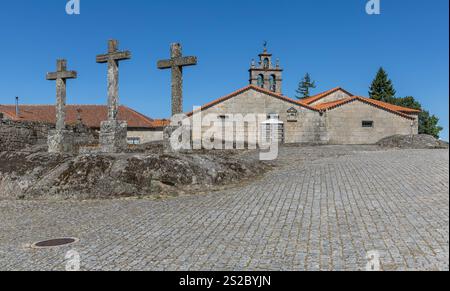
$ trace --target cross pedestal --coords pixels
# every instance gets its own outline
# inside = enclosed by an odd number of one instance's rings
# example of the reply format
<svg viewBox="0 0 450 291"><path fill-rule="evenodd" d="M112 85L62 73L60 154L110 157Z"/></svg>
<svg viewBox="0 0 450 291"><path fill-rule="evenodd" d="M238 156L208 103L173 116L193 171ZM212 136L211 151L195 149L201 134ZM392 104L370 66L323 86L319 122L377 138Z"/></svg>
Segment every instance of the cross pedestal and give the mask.
<svg viewBox="0 0 450 291"><path fill-rule="evenodd" d="M176 153L185 150L191 149L192 141L191 143L192 137L192 130L190 126L182 125L169 125L164 128L163 135L163 149L165 154ZM181 136L183 140L172 140Z"/></svg>
<svg viewBox="0 0 450 291"><path fill-rule="evenodd" d="M100 138L101 151L107 153L114 153L122 151L127 148L127 122L125 121L109 120L101 122L101 129L99 138Z"/></svg>
<svg viewBox="0 0 450 291"><path fill-rule="evenodd" d="M51 130L48 134L48 142L47 140L48 148L48 152L51 153L74 153L75 151L75 146L74 148L75 140L74 134L72 131L66 130Z"/></svg>

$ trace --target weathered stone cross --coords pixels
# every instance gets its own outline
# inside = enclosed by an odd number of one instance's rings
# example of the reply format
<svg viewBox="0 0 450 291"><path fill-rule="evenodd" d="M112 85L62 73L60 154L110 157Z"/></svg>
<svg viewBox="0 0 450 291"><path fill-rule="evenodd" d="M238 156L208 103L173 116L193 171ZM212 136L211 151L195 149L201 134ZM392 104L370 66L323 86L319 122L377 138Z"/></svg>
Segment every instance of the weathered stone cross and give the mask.
<svg viewBox="0 0 450 291"><path fill-rule="evenodd" d="M171 69L172 71L172 114L173 116L179 114L183 113L183 74L182 74L184 66L192 66L197 65L197 57L192 56L186 57L182 57L182 47L180 43L175 43L171 45L171 59L167 60L163 60L159 61L157 65L159 69Z"/></svg>
<svg viewBox="0 0 450 291"><path fill-rule="evenodd" d="M66 79L73 79L77 78L77 71L67 71L67 60L57 60L57 72L47 73L46 80L56 80L56 94L57 98L56 113L56 130L59 131L65 130L65 125L66 125L65 121L66 111L65 107L66 105Z"/></svg>
<svg viewBox="0 0 450 291"><path fill-rule="evenodd" d="M95 58L97 63L108 63L108 120L116 120L117 118L119 102L119 61L131 59L131 52L127 51L118 51L118 40L110 40L108 46L108 54L99 55Z"/></svg>

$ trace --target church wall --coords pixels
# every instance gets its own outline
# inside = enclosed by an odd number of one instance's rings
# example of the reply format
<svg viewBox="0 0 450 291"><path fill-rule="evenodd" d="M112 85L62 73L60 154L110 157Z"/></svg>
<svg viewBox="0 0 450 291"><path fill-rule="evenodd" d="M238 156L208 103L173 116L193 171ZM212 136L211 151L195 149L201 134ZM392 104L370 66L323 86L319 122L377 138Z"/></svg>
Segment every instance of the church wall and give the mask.
<svg viewBox="0 0 450 291"><path fill-rule="evenodd" d="M312 106L319 104L325 103L332 102L350 97L351 97L350 95L344 92L339 90L339 91L333 93L317 101L310 104Z"/></svg>
<svg viewBox="0 0 450 291"><path fill-rule="evenodd" d="M395 135L407 135L417 133L417 123L411 120L364 103L359 101L355 101L329 111L326 114L330 144L374 144L383 138ZM373 121L373 127L367 128L362 126L362 121Z"/></svg>
<svg viewBox="0 0 450 291"><path fill-rule="evenodd" d="M419 134L419 115L418 113L415 113L411 114L406 114L415 119L414 121L413 134L415 135Z"/></svg>
<svg viewBox="0 0 450 291"><path fill-rule="evenodd" d="M219 115L234 114L241 114L244 116L248 114L263 114L265 115L273 113L279 114L280 120L284 122L285 132L285 143L327 143L327 137L325 119L319 113L302 107L253 90L249 90L237 96L232 98L202 112L202 118L211 113ZM260 123L256 126L249 126L247 129L246 140L248 140L248 134L252 135L261 133L262 127ZM288 109L295 108L298 112L297 122L288 122ZM202 128L203 135L212 126L206 126ZM231 128L224 128L227 130L232 132Z"/></svg>

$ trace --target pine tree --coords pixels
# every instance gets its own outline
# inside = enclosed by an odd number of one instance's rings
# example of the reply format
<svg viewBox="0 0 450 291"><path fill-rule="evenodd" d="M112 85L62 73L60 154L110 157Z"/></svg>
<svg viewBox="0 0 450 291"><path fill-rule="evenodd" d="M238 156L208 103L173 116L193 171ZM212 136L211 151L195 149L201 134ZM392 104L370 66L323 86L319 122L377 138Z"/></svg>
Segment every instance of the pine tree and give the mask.
<svg viewBox="0 0 450 291"><path fill-rule="evenodd" d="M390 102L395 96L396 94L396 90L395 90L391 80L389 79L388 75L385 70L381 67L377 73L377 74L371 85L369 93L370 98L377 100L386 102Z"/></svg>
<svg viewBox="0 0 450 291"><path fill-rule="evenodd" d="M297 95L296 96L297 99L303 99L309 97L310 97L310 89L312 89L316 88L316 86L315 81L312 81L309 73L306 73L306 74L302 80L299 83L298 89L296 91Z"/></svg>

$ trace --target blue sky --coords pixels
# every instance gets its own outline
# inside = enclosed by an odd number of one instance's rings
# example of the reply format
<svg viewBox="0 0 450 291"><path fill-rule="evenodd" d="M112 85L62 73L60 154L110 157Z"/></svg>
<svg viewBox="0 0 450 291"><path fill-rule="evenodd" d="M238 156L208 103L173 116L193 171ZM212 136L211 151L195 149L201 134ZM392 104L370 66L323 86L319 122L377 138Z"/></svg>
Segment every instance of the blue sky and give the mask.
<svg viewBox="0 0 450 291"><path fill-rule="evenodd" d="M153 118L169 117L170 111L170 72L156 70L156 60L169 57L169 43L182 42L185 55L198 55L200 65L185 69L185 111L227 94L248 84L248 70L251 60L261 51L263 41L268 40L270 51L279 58L284 69L284 93L293 98L299 79L308 71L319 85L314 94L340 85L355 94L367 96L368 88L378 68L382 66L388 71L400 96L413 96L420 100L427 109L439 116L445 129L441 137L448 140L449 67L449 0L381 0L381 15L371 17L365 13L366 0L226 0L219 1L203 0L151 0L81 0L81 15L71 17L65 13L66 0L10 0L1 2L0 17L1 60L0 73L0 104L12 104L15 96L20 96L22 103L45 104L55 103L55 84L45 80L45 72L54 70L56 58L68 58L69 69L78 70L79 78L68 83L68 103L85 104L100 104L106 102L106 65L95 64L95 56L106 51L106 41L111 38L119 38L121 48L132 50L133 60L121 64L120 96L121 102Z"/></svg>

